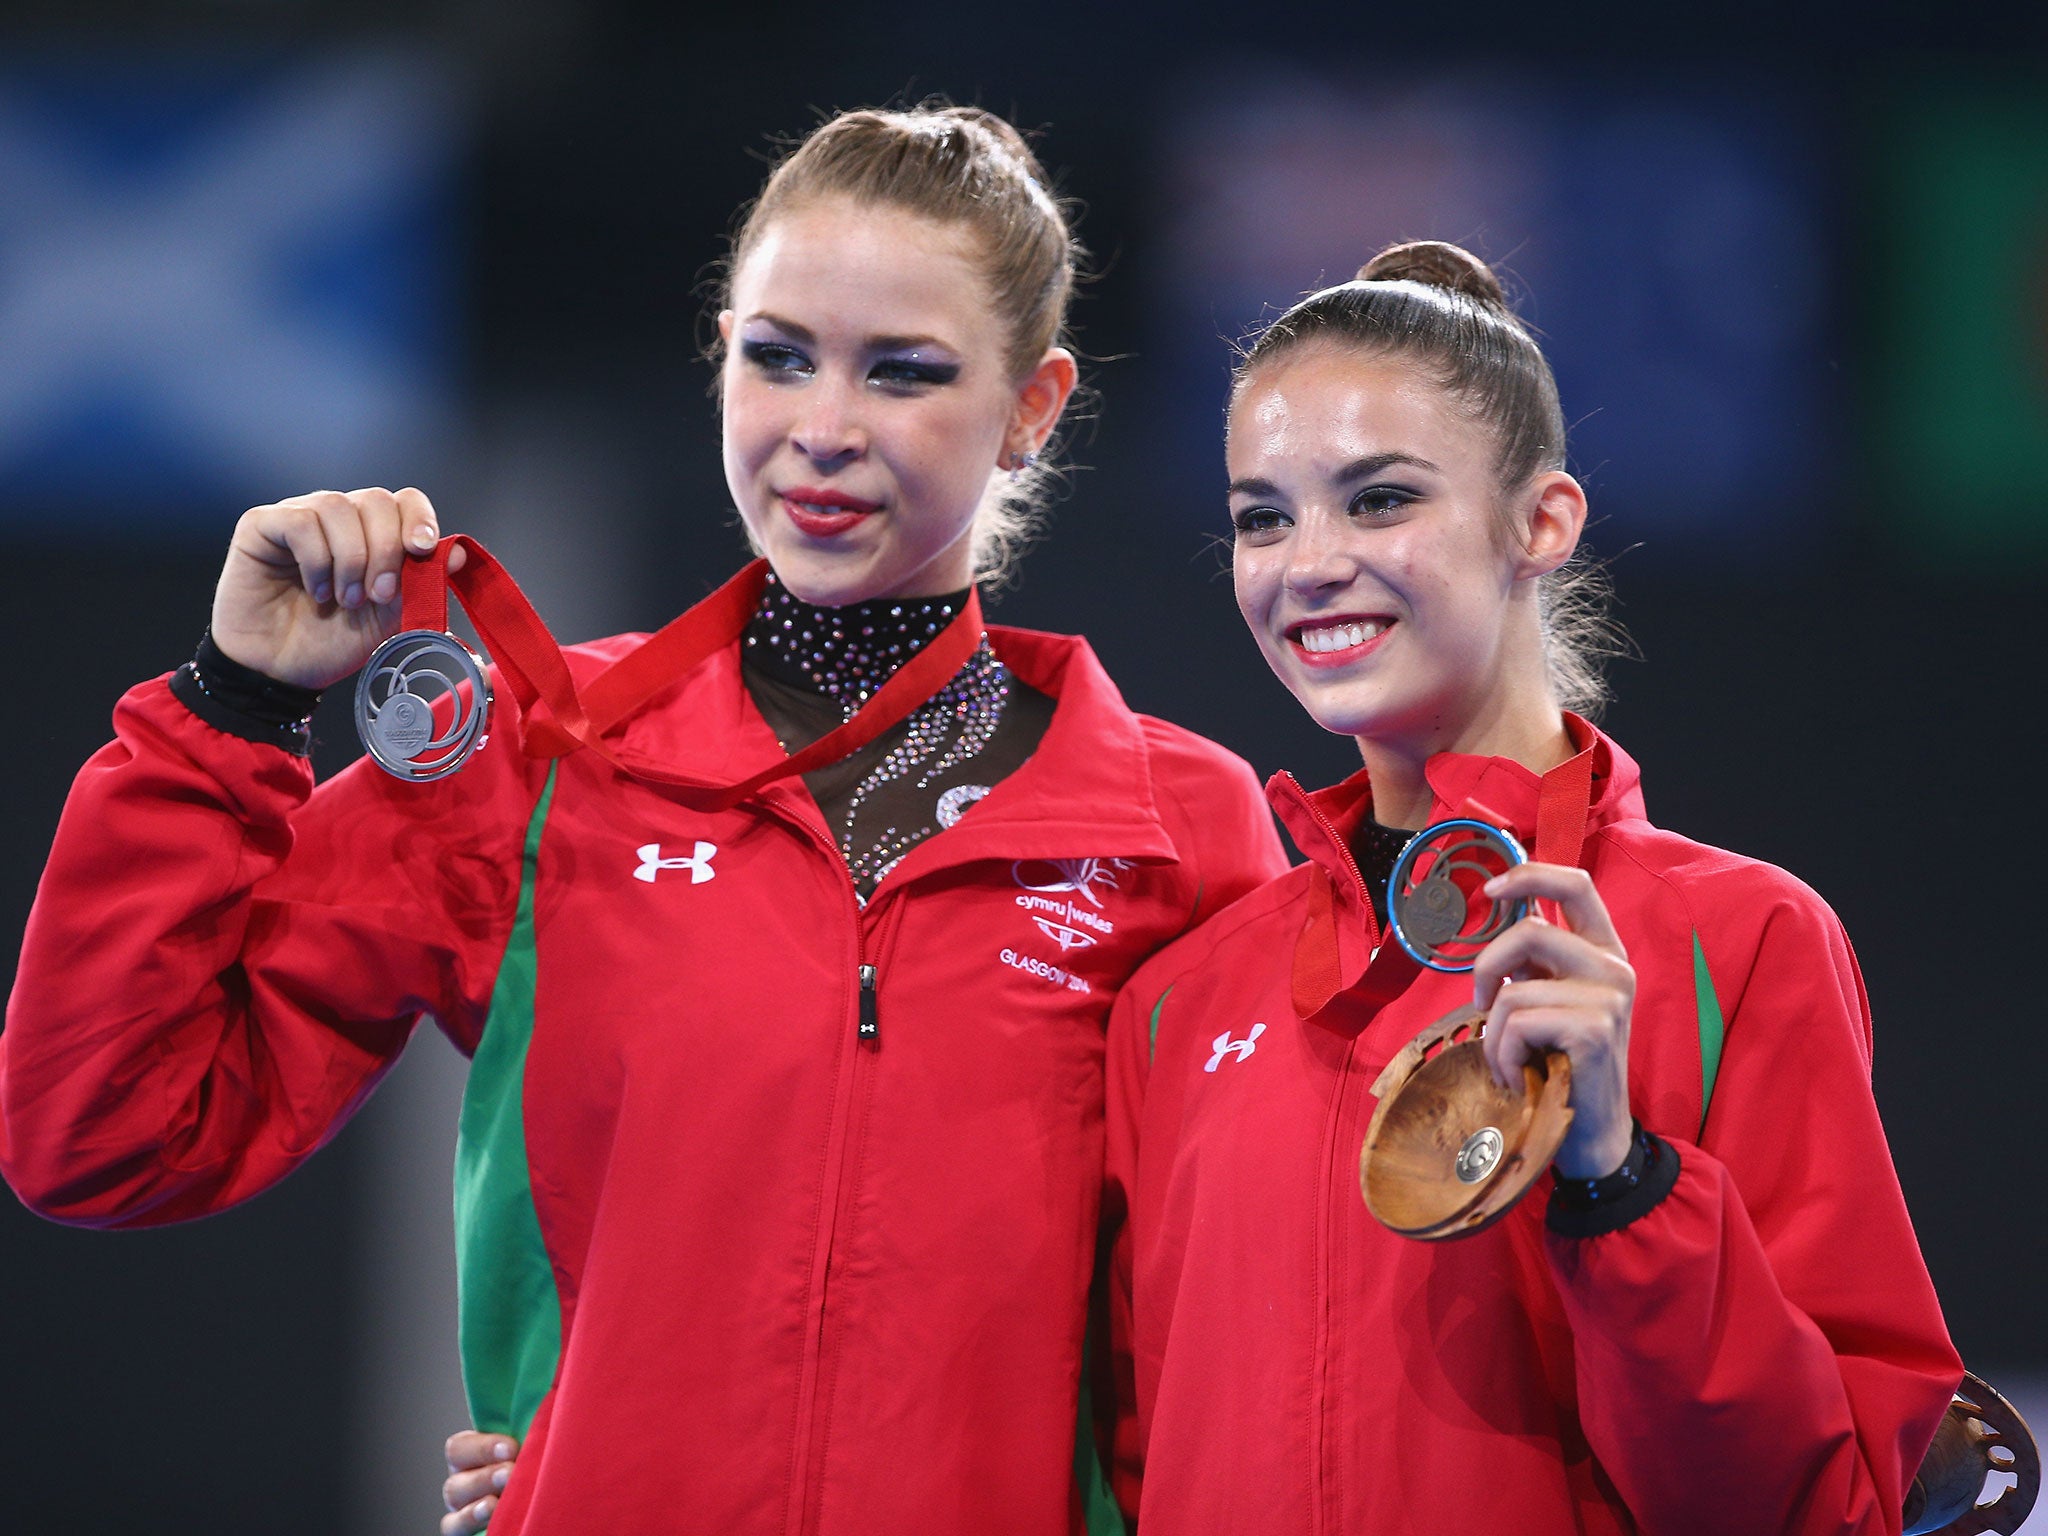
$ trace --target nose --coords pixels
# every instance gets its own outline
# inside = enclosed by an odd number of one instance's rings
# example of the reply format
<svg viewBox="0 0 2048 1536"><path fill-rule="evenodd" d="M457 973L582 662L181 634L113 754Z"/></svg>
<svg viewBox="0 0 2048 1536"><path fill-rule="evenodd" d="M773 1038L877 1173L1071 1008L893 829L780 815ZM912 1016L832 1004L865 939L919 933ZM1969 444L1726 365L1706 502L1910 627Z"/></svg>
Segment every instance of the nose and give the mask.
<svg viewBox="0 0 2048 1536"><path fill-rule="evenodd" d="M1332 518L1312 509L1299 516L1293 538L1288 543L1284 580L1290 592L1303 597L1312 597L1349 584L1358 574L1359 567L1347 536L1350 531L1342 518Z"/></svg>
<svg viewBox="0 0 2048 1536"><path fill-rule="evenodd" d="M859 392L829 375L818 376L802 393L803 404L792 427L791 440L794 447L821 469L834 468L861 457L868 445L867 434L861 417Z"/></svg>

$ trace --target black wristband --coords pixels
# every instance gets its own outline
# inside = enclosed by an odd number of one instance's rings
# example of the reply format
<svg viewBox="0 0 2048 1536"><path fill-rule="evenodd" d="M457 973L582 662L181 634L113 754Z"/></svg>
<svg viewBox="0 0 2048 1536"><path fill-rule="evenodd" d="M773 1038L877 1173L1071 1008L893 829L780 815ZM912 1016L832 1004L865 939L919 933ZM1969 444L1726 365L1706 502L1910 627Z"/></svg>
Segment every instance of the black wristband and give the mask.
<svg viewBox="0 0 2048 1536"><path fill-rule="evenodd" d="M312 741L310 717L320 698L320 691L282 682L232 660L217 647L209 632L202 638L194 658L172 674L171 691L194 715L220 731L248 740L278 746L301 756L310 756Z"/></svg>
<svg viewBox="0 0 2048 1536"><path fill-rule="evenodd" d="M1634 1125L1629 1154L1619 1170L1594 1180L1555 1176L1545 1221L1550 1230L1564 1236L1589 1237L1614 1232L1644 1215L1661 1203L1675 1185L1680 1163L1676 1149L1638 1124Z"/></svg>

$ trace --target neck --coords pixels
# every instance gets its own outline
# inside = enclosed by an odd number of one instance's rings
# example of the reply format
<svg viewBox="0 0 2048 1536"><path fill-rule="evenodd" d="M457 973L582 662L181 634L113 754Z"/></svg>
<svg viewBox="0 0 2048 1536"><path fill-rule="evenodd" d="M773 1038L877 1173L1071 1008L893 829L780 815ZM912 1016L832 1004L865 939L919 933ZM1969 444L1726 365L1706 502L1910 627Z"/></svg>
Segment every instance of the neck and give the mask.
<svg viewBox="0 0 2048 1536"><path fill-rule="evenodd" d="M786 684L828 696L849 713L859 707L898 669L947 627L961 610L966 591L927 597L884 597L839 607L824 607L798 600L771 572L758 609L746 628L742 648L746 661Z"/></svg>
<svg viewBox="0 0 2048 1536"><path fill-rule="evenodd" d="M1575 751L1561 711L1546 690L1520 707L1508 706L1456 729L1410 735L1364 736L1357 738L1372 787L1372 816L1380 825L1418 829L1429 822L1435 801L1424 771L1429 760L1443 752L1507 758L1540 775L1566 761Z"/></svg>

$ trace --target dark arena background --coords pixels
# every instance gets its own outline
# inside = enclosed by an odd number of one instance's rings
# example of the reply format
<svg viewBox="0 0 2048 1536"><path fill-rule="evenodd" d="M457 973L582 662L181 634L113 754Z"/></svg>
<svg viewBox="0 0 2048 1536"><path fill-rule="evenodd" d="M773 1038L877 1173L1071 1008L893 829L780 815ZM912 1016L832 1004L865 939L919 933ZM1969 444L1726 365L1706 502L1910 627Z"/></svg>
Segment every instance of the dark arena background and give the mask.
<svg viewBox="0 0 2048 1536"><path fill-rule="evenodd" d="M1641 7L1126 4L627 7L570 0L163 0L151 5L0 3L0 538L9 730L0 931L9 969L65 789L125 686L190 656L232 523L244 506L324 485L417 484L506 560L563 639L658 625L732 571L744 553L720 472L699 285L772 146L826 110L944 92L1034 127L1097 259L1077 320L1100 407L1075 435L1071 489L996 617L1089 635L1135 705L1215 735L1257 765L1327 782L1356 766L1350 743L1321 735L1271 678L1235 616L1225 561L1220 424L1230 338L1398 236L1456 238L1507 268L1550 348L1637 658L1616 663L1609 725L1642 762L1659 822L1792 868L1838 908L1861 956L1878 1025L1876 1089L1923 1244L1964 1358L2048 1422L2043 1156L2048 1024L2028 964L2043 951L2043 629L2048 600L2048 7L1740 4L1644 33ZM297 1176L243 1209L185 1228L113 1235L61 1229L0 1202L0 1531L426 1536L439 1514L440 1441L465 1421L455 1364L448 1180L462 1062L428 1029L366 1109ZM322 715L323 770L354 752L347 718Z"/></svg>

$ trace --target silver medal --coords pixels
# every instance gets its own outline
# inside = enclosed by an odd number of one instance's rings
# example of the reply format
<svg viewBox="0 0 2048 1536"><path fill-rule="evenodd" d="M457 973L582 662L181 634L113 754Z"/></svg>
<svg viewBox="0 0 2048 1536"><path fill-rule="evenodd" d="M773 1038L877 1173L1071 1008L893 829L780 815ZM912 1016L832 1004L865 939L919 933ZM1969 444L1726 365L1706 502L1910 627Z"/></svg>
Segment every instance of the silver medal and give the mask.
<svg viewBox="0 0 2048 1536"><path fill-rule="evenodd" d="M402 631L379 644L360 674L355 695L356 726L367 752L387 773L412 782L430 782L455 773L486 741L492 698L482 660L453 635L425 629Z"/></svg>

